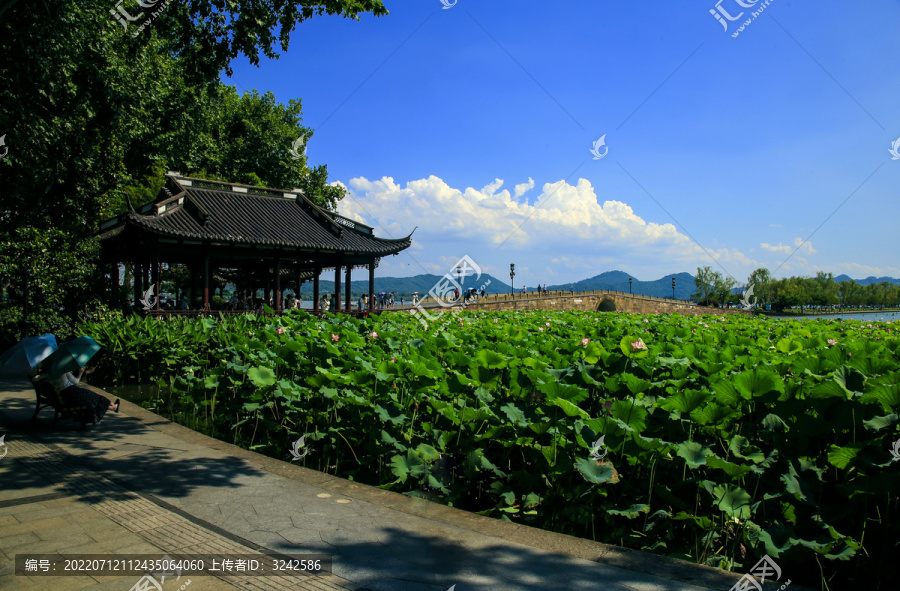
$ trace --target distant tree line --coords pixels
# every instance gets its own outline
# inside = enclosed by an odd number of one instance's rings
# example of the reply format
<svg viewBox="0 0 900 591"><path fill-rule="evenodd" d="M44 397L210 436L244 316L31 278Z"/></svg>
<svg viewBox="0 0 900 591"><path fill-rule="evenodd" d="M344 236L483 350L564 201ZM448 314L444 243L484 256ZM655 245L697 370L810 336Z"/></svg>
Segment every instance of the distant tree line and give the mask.
<svg viewBox="0 0 900 591"><path fill-rule="evenodd" d="M900 306L900 286L886 281L864 285L854 281L836 282L832 273L818 272L815 277L801 277L795 276L778 279L773 279L769 270L765 268L757 269L751 273L741 293L733 293L738 281L706 266L698 268L695 278L695 292L691 298L699 304L710 306L738 305L744 301L761 306L768 306L777 311L793 308L801 309L828 307L860 308L875 307L880 308Z"/></svg>

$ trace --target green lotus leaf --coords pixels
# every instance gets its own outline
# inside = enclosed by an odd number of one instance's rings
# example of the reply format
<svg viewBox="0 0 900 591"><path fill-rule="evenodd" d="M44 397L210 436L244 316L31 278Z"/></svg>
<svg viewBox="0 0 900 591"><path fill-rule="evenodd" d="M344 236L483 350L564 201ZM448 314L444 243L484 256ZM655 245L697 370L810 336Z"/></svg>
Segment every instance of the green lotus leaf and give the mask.
<svg viewBox="0 0 900 591"><path fill-rule="evenodd" d="M732 478L742 476L752 471L752 467L750 466L733 463L722 459L714 455L710 455L706 459L707 464L710 468L723 470L726 474Z"/></svg>
<svg viewBox="0 0 900 591"><path fill-rule="evenodd" d="M407 416L401 412L397 407L390 405L388 409L380 405L375 405L374 409L378 415L382 422L394 424L402 424L407 420ZM392 416L392 413L400 413L395 416Z"/></svg>
<svg viewBox="0 0 900 591"><path fill-rule="evenodd" d="M852 393L835 380L830 380L815 385L809 393L810 398L817 398L821 399L834 398L838 398L848 400L852 397Z"/></svg>
<svg viewBox="0 0 900 591"><path fill-rule="evenodd" d="M863 425L868 429L875 431L878 431L886 428L890 428L900 423L900 415L896 414L891 414L886 416L873 417L872 419L863 421Z"/></svg>
<svg viewBox="0 0 900 591"><path fill-rule="evenodd" d="M833 444L829 446L829 450L827 455L829 463L840 469L844 469L855 459L859 452L860 448L858 447L840 447Z"/></svg>
<svg viewBox="0 0 900 591"><path fill-rule="evenodd" d="M857 552L857 547L853 547L849 543L844 546L842 550L836 553L832 552L827 553L824 555L826 559L832 560L836 560L847 561L851 559L856 556Z"/></svg>
<svg viewBox="0 0 900 591"><path fill-rule="evenodd" d="M646 424L649 413L645 408L639 405L635 404L633 400L616 400L613 404L611 410L612 417L622 422L635 432L640 433L646 429Z"/></svg>
<svg viewBox="0 0 900 591"><path fill-rule="evenodd" d="M484 470L489 471L502 478L506 476L506 474L486 458L483 451L480 449L476 449L468 454L466 458L468 466L478 471Z"/></svg>
<svg viewBox="0 0 900 591"><path fill-rule="evenodd" d="M751 514L751 509L750 507L751 495L741 488L730 484L715 486L713 493L714 498L717 502L717 507L728 515L732 517L744 520L749 518Z"/></svg>
<svg viewBox="0 0 900 591"><path fill-rule="evenodd" d="M276 377L274 371L267 367L251 367L247 373L248 377L255 386L260 387L272 386L276 381Z"/></svg>
<svg viewBox="0 0 900 591"><path fill-rule="evenodd" d="M775 414L770 413L763 418L761 422L763 429L769 432L787 432L790 428L785 421Z"/></svg>
<svg viewBox="0 0 900 591"><path fill-rule="evenodd" d="M783 382L780 376L767 369L755 368L733 376L735 386L745 399L749 399L768 394L772 392L779 392L783 391Z"/></svg>
<svg viewBox="0 0 900 591"><path fill-rule="evenodd" d="M790 355L803 350L803 346L802 343L796 340L792 340L787 338L783 338L778 341L775 346L777 351Z"/></svg>
<svg viewBox="0 0 900 591"><path fill-rule="evenodd" d="M402 451L406 451L406 446L403 446L398 440L393 437L385 430L380 430L380 438L383 443L393 446L398 447Z"/></svg>
<svg viewBox="0 0 900 591"><path fill-rule="evenodd" d="M579 417L583 419L589 419L590 417L587 413L576 405L562 398L548 398L546 402L548 404L556 406L562 409L565 414L571 417Z"/></svg>
<svg viewBox="0 0 900 591"><path fill-rule="evenodd" d="M538 386L538 390L546 395L548 399L555 398L560 398L568 401L576 405L588 397L588 392L582 388L557 382L549 382Z"/></svg>
<svg viewBox="0 0 900 591"><path fill-rule="evenodd" d="M429 472L427 479L427 483L430 488L436 489L440 491L444 494L450 494L450 490L447 484L443 479L434 474Z"/></svg>
<svg viewBox="0 0 900 591"><path fill-rule="evenodd" d="M745 400L749 400L751 396L743 394L729 376L729 379L718 381L713 387L715 394L715 400L723 405L734 406L739 406Z"/></svg>
<svg viewBox="0 0 900 591"><path fill-rule="evenodd" d="M774 558L778 558L782 553L798 544L799 540L794 537L795 533L793 528L778 524L765 528L763 528L759 531L758 538L764 544L766 553Z"/></svg>
<svg viewBox="0 0 900 591"><path fill-rule="evenodd" d="M463 423L478 422L496 418L496 415L487 407L474 408L470 407L466 407L457 412L459 417Z"/></svg>
<svg viewBox="0 0 900 591"><path fill-rule="evenodd" d="M606 512L612 515L624 516L629 519L634 519L643 514L649 513L650 509L650 506L646 504L635 504L623 509L611 509L607 508Z"/></svg>
<svg viewBox="0 0 900 591"><path fill-rule="evenodd" d="M710 398L710 393L698 390L683 390L663 400L660 407L671 412L689 413L703 404Z"/></svg>
<svg viewBox="0 0 900 591"><path fill-rule="evenodd" d="M715 425L719 427L724 427L724 423L733 418L737 417L738 413L732 409L726 406L722 406L713 402L706 404L702 409L696 409L690 414L694 420L703 425Z"/></svg>
<svg viewBox="0 0 900 591"><path fill-rule="evenodd" d="M425 444L419 444L415 449L418 453L424 460L428 462L432 462L438 459L441 454L433 447L429 445Z"/></svg>
<svg viewBox="0 0 900 591"><path fill-rule="evenodd" d="M697 442L687 441L676 445L677 455L684 458L689 468L696 468L706 464L708 456L712 455L712 451L701 444Z"/></svg>
<svg viewBox="0 0 900 591"><path fill-rule="evenodd" d="M879 384L874 386L870 392L864 394L859 400L865 404L880 404L885 412L896 412L900 407L900 383L892 384Z"/></svg>
<svg viewBox="0 0 900 591"><path fill-rule="evenodd" d="M583 458L580 458L575 461L576 468L588 482L595 484L601 484L613 480L615 473L614 469L611 464L607 463L599 464L595 461Z"/></svg>
<svg viewBox="0 0 900 591"><path fill-rule="evenodd" d="M850 392L862 392L864 388L866 377L862 372L850 367L844 366L835 370L833 378L840 386Z"/></svg>
<svg viewBox="0 0 900 591"><path fill-rule="evenodd" d="M391 458L391 471L397 478L399 483L404 483L409 475L415 478L420 478L424 476L428 473L428 467L423 459L414 450L410 449L405 455L396 455Z"/></svg>
<svg viewBox="0 0 900 591"><path fill-rule="evenodd" d="M785 491L790 494L801 500L807 500L807 495L805 489L801 482L793 464L789 464L789 473L781 475L781 479L785 486Z"/></svg>
<svg viewBox="0 0 900 591"><path fill-rule="evenodd" d="M477 363L489 369L501 369L507 367L507 361L505 357L494 351L490 350L480 350L475 354L474 358Z"/></svg>

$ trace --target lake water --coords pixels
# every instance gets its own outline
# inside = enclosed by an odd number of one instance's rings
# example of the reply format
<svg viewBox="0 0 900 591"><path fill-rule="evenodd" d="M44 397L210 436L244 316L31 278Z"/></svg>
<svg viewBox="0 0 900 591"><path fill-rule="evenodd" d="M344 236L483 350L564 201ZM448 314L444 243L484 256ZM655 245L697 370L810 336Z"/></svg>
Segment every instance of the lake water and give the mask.
<svg viewBox="0 0 900 591"><path fill-rule="evenodd" d="M123 398L133 403L139 404L142 402L155 399L159 396L159 387L155 384L143 384L141 385L125 385L115 386L105 389L109 394Z"/></svg>
<svg viewBox="0 0 900 591"><path fill-rule="evenodd" d="M823 314L796 316L772 316L772 318L796 318L813 320L816 319L833 319L856 320L872 322L885 322L889 321L894 322L900 321L900 312L882 312L860 312L837 314Z"/></svg>

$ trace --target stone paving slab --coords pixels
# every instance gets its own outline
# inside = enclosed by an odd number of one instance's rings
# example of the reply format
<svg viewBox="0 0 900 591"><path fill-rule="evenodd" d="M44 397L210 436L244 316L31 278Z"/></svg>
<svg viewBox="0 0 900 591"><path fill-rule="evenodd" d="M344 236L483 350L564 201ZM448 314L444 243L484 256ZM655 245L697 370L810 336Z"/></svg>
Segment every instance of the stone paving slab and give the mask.
<svg viewBox="0 0 900 591"><path fill-rule="evenodd" d="M11 552L48 543L58 552L114 539L121 552L255 553L272 552L293 555L314 553L333 555L334 575L302 579L263 577L248 580L195 577L190 589L200 589L197 581L244 589L342 589L352 591L444 591L456 584L455 591L504 591L560 589L602 589L612 591L728 591L740 577L719 570L491 519L320 473L234 447L176 425L123 400L121 413L108 415L99 425L81 433L74 424L51 424L49 412L35 424L29 422L34 402L29 388L13 382L0 382L0 423L6 427L9 456L0 461L0 550L9 560ZM31 528L15 514L2 511L3 498L43 493L66 494L67 501L54 506L52 500L42 503ZM40 532L59 530L58 540L41 539ZM30 578L15 577L16 588L29 588ZM0 569L0 589L12 579ZM17 483L5 476L14 464ZM59 511L70 505L79 506L68 514ZM65 528L53 519L62 518L70 523ZM5 515L14 515L16 522L3 521ZM112 585L115 581L96 581L92 584ZM102 517L95 524L91 512Z"/></svg>

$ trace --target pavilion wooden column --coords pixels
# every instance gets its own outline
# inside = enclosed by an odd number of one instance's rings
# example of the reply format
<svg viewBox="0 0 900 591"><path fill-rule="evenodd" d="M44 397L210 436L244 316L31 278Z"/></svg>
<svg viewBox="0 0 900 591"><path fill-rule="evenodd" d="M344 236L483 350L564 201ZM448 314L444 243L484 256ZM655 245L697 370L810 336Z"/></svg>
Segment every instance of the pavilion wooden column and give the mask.
<svg viewBox="0 0 900 591"><path fill-rule="evenodd" d="M160 264L158 258L154 257L152 264L152 283L155 287L155 291L156 299L154 306L155 311L160 309Z"/></svg>
<svg viewBox="0 0 900 591"><path fill-rule="evenodd" d="M319 302L320 298L320 276L322 269L318 267L314 268L313 291L313 312L319 312L320 310Z"/></svg>
<svg viewBox="0 0 900 591"><path fill-rule="evenodd" d="M121 307L121 302L119 299L119 294L118 290L120 277L119 272L119 266L118 262L113 262L110 276L112 285L111 288L111 307L117 308L117 309Z"/></svg>
<svg viewBox="0 0 900 591"><path fill-rule="evenodd" d="M368 300L368 307L370 311L374 311L374 291L375 269L375 262L373 259L368 266L369 275L368 286L368 293L369 291Z"/></svg>
<svg viewBox="0 0 900 591"><path fill-rule="evenodd" d="M140 262L134 262L132 266L134 285L134 292L133 305L137 306L140 300L143 296L143 291L142 278L143 274Z"/></svg>
<svg viewBox="0 0 900 591"><path fill-rule="evenodd" d="M351 273L352 265L347 265L345 276L345 280L346 284L345 289L345 294L346 298L345 309L348 313L352 311L352 301L351 278Z"/></svg>
<svg viewBox="0 0 900 591"><path fill-rule="evenodd" d="M282 312L281 297L281 283L280 279L281 275L281 264L280 259L276 258L275 265L275 280L274 307L276 312Z"/></svg>
<svg viewBox="0 0 900 591"><path fill-rule="evenodd" d="M209 257L207 256L203 258L203 296L203 310L210 310L210 299L209 294L210 282L209 261Z"/></svg>
<svg viewBox="0 0 900 591"><path fill-rule="evenodd" d="M195 261L189 264L191 277L189 293L189 299L187 309L191 310L195 309L197 302L196 300L198 291L198 283L197 272L198 263Z"/></svg>
<svg viewBox="0 0 900 591"><path fill-rule="evenodd" d="M334 291L335 297L335 312L339 312L341 309L341 266L338 262L335 267Z"/></svg>

